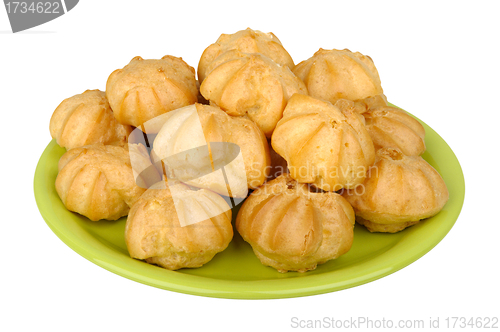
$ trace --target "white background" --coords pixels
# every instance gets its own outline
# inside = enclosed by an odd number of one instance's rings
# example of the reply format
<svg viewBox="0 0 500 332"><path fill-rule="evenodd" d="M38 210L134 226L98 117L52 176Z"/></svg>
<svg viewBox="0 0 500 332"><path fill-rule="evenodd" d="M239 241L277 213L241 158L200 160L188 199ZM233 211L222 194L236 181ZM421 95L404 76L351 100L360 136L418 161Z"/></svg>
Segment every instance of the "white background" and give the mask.
<svg viewBox="0 0 500 332"><path fill-rule="evenodd" d="M269 1L109 1L83 0L69 13L53 21L18 34L11 33L5 10L0 7L0 104L2 127L2 164L1 234L0 331L38 331L44 327L56 331L149 331L200 330L213 326L222 331L291 331L291 318L310 319L364 317L394 320L440 318L442 328L447 316L499 316L499 244L498 185L500 62L498 2L433 2ZM348 48L371 56L379 71L385 93L390 101L423 119L447 141L461 162L466 182L466 197L461 215L448 235L424 257L396 273L371 283L338 292L300 298L276 300L226 300L180 294L143 285L110 273L79 256L54 235L38 212L33 193L33 176L38 159L51 139L48 128L51 113L63 99L88 89L105 89L106 78L114 70L127 64L132 57L158 58L166 54L180 56L196 69L200 54L223 33L232 33L248 27L276 34L297 63L309 57L319 48Z"/></svg>

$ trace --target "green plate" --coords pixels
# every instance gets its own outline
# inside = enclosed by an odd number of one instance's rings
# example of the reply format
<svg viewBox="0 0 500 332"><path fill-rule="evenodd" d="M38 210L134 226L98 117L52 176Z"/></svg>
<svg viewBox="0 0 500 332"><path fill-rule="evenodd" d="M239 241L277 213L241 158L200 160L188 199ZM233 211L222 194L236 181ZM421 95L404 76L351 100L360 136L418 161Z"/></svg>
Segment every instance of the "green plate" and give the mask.
<svg viewBox="0 0 500 332"><path fill-rule="evenodd" d="M37 205L47 224L64 243L90 261L116 274L138 282L159 288L183 293L222 298L256 299L297 297L332 292L356 286L376 280L399 270L420 258L435 246L451 229L459 215L464 199L465 187L463 174L458 160L446 142L433 130L423 123L426 130L426 151L422 156L443 176L450 193L449 201L439 214L401 232L393 234L370 233L362 226L356 224L354 231L354 241L350 251L339 258L318 266L315 270L304 273L290 272L283 274L272 268L263 266L254 254L251 248L237 233L226 250L216 255L214 259L200 268L171 271L130 258L124 240L124 229L126 218L115 221L93 222L66 209L57 195L54 185L57 173L58 160L65 151L53 141L47 146L38 163L35 174L34 189ZM232 211L234 218L237 213L236 209Z"/></svg>

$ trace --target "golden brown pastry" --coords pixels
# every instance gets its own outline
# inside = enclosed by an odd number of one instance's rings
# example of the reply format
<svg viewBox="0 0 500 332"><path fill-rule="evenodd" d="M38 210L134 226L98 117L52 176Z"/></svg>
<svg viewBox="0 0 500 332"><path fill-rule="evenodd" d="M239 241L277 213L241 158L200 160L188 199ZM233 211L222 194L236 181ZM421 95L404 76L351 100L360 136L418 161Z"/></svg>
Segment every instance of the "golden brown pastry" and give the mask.
<svg viewBox="0 0 500 332"><path fill-rule="evenodd" d="M56 191L67 209L85 216L94 221L103 219L115 220L128 214L129 209L145 190L136 184L128 150L123 147L99 144L70 149L61 158L58 165L59 171L55 183Z"/></svg>
<svg viewBox="0 0 500 332"><path fill-rule="evenodd" d="M269 173L270 159L267 140L254 122L244 117L232 117L216 106L203 105L199 103L167 113L161 117L163 124L153 143L154 158L163 161L167 177L171 179L175 179L196 187L209 189L226 196L243 198L247 196L248 188L256 188L264 183ZM225 144L216 142L227 142L232 144Z"/></svg>
<svg viewBox="0 0 500 332"><path fill-rule="evenodd" d="M344 191L343 196L353 207L356 214L356 220L367 227L372 232L387 232L394 233L414 224L423 219L433 216L439 212L448 200L449 194L445 183L437 171L423 159L418 156L405 156L400 150L391 148L384 148L377 151L375 164L369 171L365 182L361 185L354 189Z"/></svg>
<svg viewBox="0 0 500 332"><path fill-rule="evenodd" d="M399 148L405 155L412 156L417 156L422 154L426 150L425 141L425 130L421 123L403 110L395 107L385 106L370 109L362 115L365 119L366 127L374 143L375 149L384 148Z"/></svg>
<svg viewBox="0 0 500 332"><path fill-rule="evenodd" d="M127 138L131 131L131 126L120 124L115 118L107 100L105 93L99 90L86 90L84 93L73 96L64 100L56 109L52 115L49 126L51 135L61 147L69 149L97 143L101 143L111 145L123 145L127 143Z"/></svg>
<svg viewBox="0 0 500 332"><path fill-rule="evenodd" d="M198 78L201 83L205 79L207 68L212 61L220 55L230 50L237 50L246 53L260 53L268 57L280 65L287 66L292 70L294 67L294 63L290 55L284 48L278 38L272 33L264 33L260 31L247 28L246 30L242 30L232 34L222 34L215 43L206 48L200 59L198 67Z"/></svg>
<svg viewBox="0 0 500 332"><path fill-rule="evenodd" d="M160 59L144 59L138 56L134 58L122 69L115 70L108 78L106 86L106 95L116 118L120 123L139 127L145 122L157 116L175 109L192 104L196 102L198 93L194 69L180 58L167 55Z"/></svg>
<svg viewBox="0 0 500 332"><path fill-rule="evenodd" d="M366 127L374 144L376 150L382 148L388 147L400 149L405 155L421 155L425 150L425 130L421 123L403 110L396 107L388 106L384 95L378 95L361 100L353 101L342 99L338 100L335 104L339 109L343 110L350 109L363 115Z"/></svg>
<svg viewBox="0 0 500 332"><path fill-rule="evenodd" d="M246 115L257 124L267 137L270 137L277 123L282 116L283 111L289 98L295 93L308 94L303 82L299 79L285 66L280 66L266 56L257 53L249 54L233 50L224 53L212 62L207 76L201 85L200 92L209 101L216 104L230 115L235 116L241 116Z"/></svg>
<svg viewBox="0 0 500 332"><path fill-rule="evenodd" d="M303 272L315 269L317 265L336 258L350 250L353 240L353 229L355 218L352 207L339 194L331 192L321 193L311 192L306 184L299 184L287 175L282 175L254 191L244 202L237 216L236 227L243 239L251 245L255 253L264 265L271 266L280 272L295 271Z"/></svg>
<svg viewBox="0 0 500 332"><path fill-rule="evenodd" d="M293 71L306 85L310 95L334 103L339 99L358 100L373 96L382 94L383 90L378 72L371 58L358 52L352 52L348 50L328 50L320 49L310 58L298 64Z"/></svg>
<svg viewBox="0 0 500 332"><path fill-rule="evenodd" d="M350 109L342 111L328 102L296 93L289 101L286 107L282 118L278 123L272 137L272 148L287 161L291 177L302 183L310 183L325 191L336 191L342 188L352 188L364 181L368 167L374 163L374 149L373 144L364 125L362 115Z"/></svg>
<svg viewBox="0 0 500 332"><path fill-rule="evenodd" d="M352 101L347 99L340 99L335 102L335 106L342 110L350 109L358 113L362 114L371 109L384 106L388 106L387 99L383 94L374 96Z"/></svg>
<svg viewBox="0 0 500 332"><path fill-rule="evenodd" d="M189 189L186 185L161 182L147 190L132 207L128 216L125 231L126 244L131 257L144 260L149 263L158 265L171 270L199 267L211 260L218 253L224 250L231 241L233 234L231 222L231 211L225 200L220 196L206 189L202 189L195 191Z"/></svg>

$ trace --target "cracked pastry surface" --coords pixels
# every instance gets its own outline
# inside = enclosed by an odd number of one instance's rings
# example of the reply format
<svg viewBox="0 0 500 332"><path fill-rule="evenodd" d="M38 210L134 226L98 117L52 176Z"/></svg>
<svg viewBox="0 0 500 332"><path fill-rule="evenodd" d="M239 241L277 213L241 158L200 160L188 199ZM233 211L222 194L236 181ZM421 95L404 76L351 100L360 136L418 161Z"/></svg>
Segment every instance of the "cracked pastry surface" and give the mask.
<svg viewBox="0 0 500 332"><path fill-rule="evenodd" d="M136 183L128 151L125 147L99 144L70 149L61 158L58 166L59 170L55 184L56 190L61 200L68 210L79 213L94 221L103 219L116 220L128 214L129 209L146 189L139 187ZM143 162L148 163L149 158Z"/></svg>
<svg viewBox="0 0 500 332"><path fill-rule="evenodd" d="M59 105L53 113L50 122L49 127L52 138L56 139L58 145L68 150L74 148L98 143L102 143L108 145L126 145L128 136L132 129L130 126L121 124L116 120L106 97L105 92L98 90L86 90L86 91L66 99Z"/></svg>
<svg viewBox="0 0 500 332"><path fill-rule="evenodd" d="M307 90L303 82L292 73L288 67L279 65L264 55L257 53L243 53L236 50L231 50L216 58L210 65L210 70L200 87L200 92L206 99L215 104L232 116L241 116L246 115L257 124L267 137L270 137L277 123L282 116L288 99L295 93L307 94Z"/></svg>
<svg viewBox="0 0 500 332"><path fill-rule="evenodd" d="M365 225L371 232L396 232L414 224L421 220L436 215L444 206L449 198L449 194L445 183L439 173L420 156L406 156L398 149L384 148L377 151L375 164L369 171L365 182L357 188L344 191L342 195L354 208L358 222Z"/></svg>
<svg viewBox="0 0 500 332"><path fill-rule="evenodd" d="M291 57L277 37L272 33L266 33L248 28L232 34L221 34L217 41L206 48L201 56L198 67L198 78L201 83L204 80L208 71L208 67L217 57L226 52L232 50L237 50L244 53L260 53L268 57L278 64L293 69L294 63Z"/></svg>
<svg viewBox="0 0 500 332"><path fill-rule="evenodd" d="M145 122L157 116L175 109L195 103L198 99L198 92L194 69L180 58L168 55L160 59L144 59L138 56L134 58L124 68L115 70L109 77L106 84L106 95L116 118L120 123L139 127Z"/></svg>
<svg viewBox="0 0 500 332"><path fill-rule="evenodd" d="M388 106L387 98L384 94L380 94L362 99L352 101L347 99L339 99L333 104L341 110L350 109L360 114L362 114L371 109L384 106Z"/></svg>
<svg viewBox="0 0 500 332"><path fill-rule="evenodd" d="M312 57L297 64L293 71L305 83L310 95L334 103L339 99L358 100L373 96L382 94L383 92L378 71L375 66L371 58L358 52L352 52L346 49L342 50L331 49L331 50L319 49Z"/></svg>
<svg viewBox="0 0 500 332"><path fill-rule="evenodd" d="M302 183L310 183L325 191L336 191L342 188L352 188L364 181L368 167L372 165L375 157L373 144L365 127L362 115L352 110L341 110L330 103L312 97L299 94L295 94L289 101L284 111L283 116L276 127L271 140L273 149L287 161L289 172L292 178Z"/></svg>
<svg viewBox="0 0 500 332"><path fill-rule="evenodd" d="M375 149L386 148L395 148L399 149L406 155L412 155L417 156L425 152L425 130L423 126L420 122L405 111L396 107L389 106L383 96L379 95L361 100L353 101L342 99L338 100L335 104L341 110L351 109L363 115L366 128L374 144Z"/></svg>
<svg viewBox="0 0 500 332"><path fill-rule="evenodd" d="M125 239L130 256L172 270L199 267L211 260L216 254L226 249L232 238L231 211L225 200L215 193L205 189L194 191L187 186L177 182L173 183L161 182L153 186L144 193L133 206L128 216L125 229Z"/></svg>
<svg viewBox="0 0 500 332"><path fill-rule="evenodd" d="M363 114L366 123L366 127L372 139L376 149L385 148L396 148L401 150L405 155L412 156L418 156L425 152L426 148L425 143L425 130L421 123L403 110L389 106L383 106L370 109Z"/></svg>
<svg viewBox="0 0 500 332"><path fill-rule="evenodd" d="M341 195L331 192L311 192L309 187L305 184L300 184L285 174L265 184L253 192L244 202L237 216L236 227L243 239L251 245L254 252L264 265L270 266L281 272L294 271L304 272L315 269L317 265L338 257L348 252L351 247L353 239L353 231L355 216L352 208Z"/></svg>

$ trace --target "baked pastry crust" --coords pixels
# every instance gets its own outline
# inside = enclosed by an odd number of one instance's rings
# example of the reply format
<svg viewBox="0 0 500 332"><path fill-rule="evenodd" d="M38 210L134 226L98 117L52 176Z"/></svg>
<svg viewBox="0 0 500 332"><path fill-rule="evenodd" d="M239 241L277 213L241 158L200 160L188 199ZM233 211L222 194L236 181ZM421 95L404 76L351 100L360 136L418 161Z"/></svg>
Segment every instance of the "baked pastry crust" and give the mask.
<svg viewBox="0 0 500 332"><path fill-rule="evenodd" d="M206 48L201 56L198 67L198 78L201 83L205 79L208 67L212 61L222 54L230 50L237 50L246 53L260 53L268 57L279 65L288 66L291 70L295 66L291 57L279 40L273 33L264 33L260 31L247 28L246 30L242 30L232 34L221 34L217 41Z"/></svg>
<svg viewBox="0 0 500 332"><path fill-rule="evenodd" d="M257 124L267 137L270 137L277 123L282 116L284 109L289 98L295 93L307 94L307 90L303 82L298 78L285 66L280 66L266 56L256 53L243 53L236 50L231 50L216 58L210 65L207 76L200 86L200 92L206 99L215 104L232 116L241 116L246 115Z"/></svg>
<svg viewBox="0 0 500 332"><path fill-rule="evenodd" d="M375 164L369 171L365 182L357 188L343 192L343 197L353 206L357 220L371 231L382 232L396 232L416 223L421 220L436 215L444 206L448 199L449 195L445 182L436 170L422 158L418 156L406 156L398 149L384 148L377 151Z"/></svg>
<svg viewBox="0 0 500 332"><path fill-rule="evenodd" d="M371 58L358 52L352 52L346 49L342 50L331 49L331 50L319 49L312 57L298 64L293 71L299 78L303 80L311 96L335 103L339 99L358 100L373 96L382 94L383 90L378 72Z"/></svg>
<svg viewBox="0 0 500 332"><path fill-rule="evenodd" d="M128 136L132 129L130 126L120 124L115 118L107 100L105 92L98 90L87 90L81 94L76 95L66 99L58 106L52 115L49 127L52 138L56 139L57 144L68 150L74 148L92 144L101 143L108 145L126 145Z"/></svg>
<svg viewBox="0 0 500 332"><path fill-rule="evenodd" d="M180 58L167 55L160 59L144 59L138 56L133 58L124 68L116 70L109 76L106 86L106 95L116 118L121 123L139 127L145 122L157 116L175 109L195 103L198 99L198 92L194 69Z"/></svg>
<svg viewBox="0 0 500 332"><path fill-rule="evenodd" d="M334 105L340 109L343 110L349 109L361 114L362 114L369 110L374 109L378 107L388 106L387 98L384 94L380 94L362 99L353 101L346 99L340 99L336 101Z"/></svg>
<svg viewBox="0 0 500 332"><path fill-rule="evenodd" d="M342 99L338 100L335 104L339 109L344 110L350 109L363 115L366 127L374 144L375 149L386 148L395 148L399 149L406 155L421 155L425 150L425 130L423 126L420 122L405 111L396 107L388 106L387 102L384 95L378 95L361 100L353 101Z"/></svg>
<svg viewBox="0 0 500 332"><path fill-rule="evenodd" d="M283 117L278 123L271 139L273 149L287 161L291 177L302 183L310 183L325 191L336 191L342 188L353 188L364 181L368 167L372 165L375 157L373 144L365 127L362 116L356 112L348 109L342 111L328 102L296 93L289 101L284 111Z"/></svg>
<svg viewBox="0 0 500 332"><path fill-rule="evenodd" d="M425 130L422 124L416 119L403 110L395 107L387 106L383 106L370 109L363 114L365 119L366 127L372 139L376 149L385 148L396 148L401 150L405 155L412 156L417 156L422 154L426 150L425 141Z"/></svg>
<svg viewBox="0 0 500 332"><path fill-rule="evenodd" d="M211 260L215 254L226 249L232 238L231 211L225 200L217 194L205 189L194 191L187 186L179 183L173 185L162 182L146 191L131 208L125 227L125 238L127 247L131 257L172 270L199 267ZM194 218L200 221L189 224ZM182 220L188 224L183 226Z"/></svg>
<svg viewBox="0 0 500 332"><path fill-rule="evenodd" d="M94 221L103 219L116 220L128 214L129 209L146 189L140 187L136 184L128 150L123 147L99 144L95 144L68 150L61 158L58 166L59 172L56 178L55 186L57 193L68 210L79 213Z"/></svg>
<svg viewBox="0 0 500 332"><path fill-rule="evenodd" d="M175 179L196 187L209 189L226 196L245 198L249 188L256 188L264 183L270 171L270 160L268 143L265 137L255 123L245 117L232 117L216 106L204 105L196 104L173 111L162 116L161 120L163 124L154 141L152 155L155 161L162 160L168 178ZM225 148L213 142L226 142L235 144L240 149L242 158L236 157L238 150L233 154L220 150ZM202 150L190 152L184 156L183 151L191 151L198 147L206 147L206 156ZM224 167L229 187L222 173L212 171ZM184 161L189 157L188 164Z"/></svg>
<svg viewBox="0 0 500 332"><path fill-rule="evenodd" d="M239 211L236 221L236 227L243 239L251 245L255 253L264 265L271 266L280 272L295 271L303 272L315 269L317 265L338 257L349 251L353 241L353 229L355 217L352 207L339 194L331 192L319 193L310 191L308 185L298 183L285 174L265 184L253 192L245 201Z"/></svg>

